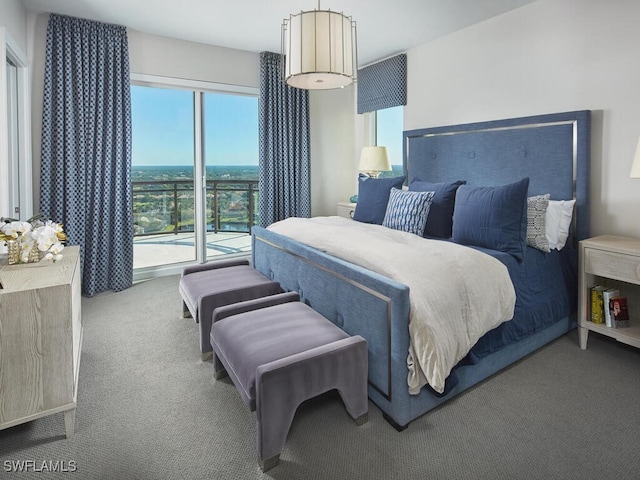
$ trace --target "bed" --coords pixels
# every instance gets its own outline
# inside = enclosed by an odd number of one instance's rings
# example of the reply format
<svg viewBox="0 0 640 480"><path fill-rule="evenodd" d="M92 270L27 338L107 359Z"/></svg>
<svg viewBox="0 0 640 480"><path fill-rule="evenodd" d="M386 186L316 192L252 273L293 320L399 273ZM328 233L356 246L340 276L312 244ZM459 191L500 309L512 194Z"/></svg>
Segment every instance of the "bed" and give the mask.
<svg viewBox="0 0 640 480"><path fill-rule="evenodd" d="M315 248L308 243L267 228L254 227L252 231L252 254L254 267L267 276L278 281L285 291L298 291L302 300L352 335L358 334L367 339L369 354L369 397L382 411L385 419L399 430L406 428L411 421L574 328L576 324L577 280L577 242L589 236L590 111L578 111L537 116L404 131L404 171L409 190L414 179L443 184L464 180L465 195L526 180L525 192L528 199L545 195L555 204L572 204L571 223L563 248L546 252L531 246L524 248L521 255L476 244L464 245L470 250L483 253L502 264L513 283L515 302L512 319L499 322L480 337L449 371L442 388L434 389L428 383L416 391L407 384L413 368L409 361L414 338L410 331L415 312L417 290L368 262L351 262L323 246ZM458 216L454 236L461 238L464 216ZM424 242L457 243L443 238L426 238Z"/></svg>

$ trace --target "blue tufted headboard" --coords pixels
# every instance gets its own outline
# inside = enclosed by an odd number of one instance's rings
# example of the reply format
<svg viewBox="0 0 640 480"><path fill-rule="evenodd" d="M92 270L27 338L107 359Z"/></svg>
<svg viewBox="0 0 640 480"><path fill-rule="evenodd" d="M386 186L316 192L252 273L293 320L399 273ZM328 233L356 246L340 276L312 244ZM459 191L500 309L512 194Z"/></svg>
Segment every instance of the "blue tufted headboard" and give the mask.
<svg viewBox="0 0 640 480"><path fill-rule="evenodd" d="M465 179L469 185L488 186L507 184L525 177L530 177L529 196L549 193L552 200L576 199L576 211L573 228L578 241L588 237L590 225L589 205L590 157L590 112L586 110L519 118L403 131L403 149L404 167L408 182L415 178L433 182L451 182Z"/></svg>

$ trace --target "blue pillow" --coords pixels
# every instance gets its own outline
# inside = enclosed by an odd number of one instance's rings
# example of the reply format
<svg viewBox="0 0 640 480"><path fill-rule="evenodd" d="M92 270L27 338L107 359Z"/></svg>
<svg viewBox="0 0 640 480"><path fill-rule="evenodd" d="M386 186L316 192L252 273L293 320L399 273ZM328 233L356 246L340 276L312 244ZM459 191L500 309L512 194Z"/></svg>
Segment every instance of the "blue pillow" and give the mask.
<svg viewBox="0 0 640 480"><path fill-rule="evenodd" d="M434 193L424 233L424 236L451 238L452 234L452 224L456 192L459 186L467 183L461 180L451 183L436 183L424 181L418 178L414 178L409 185L409 191L433 191Z"/></svg>
<svg viewBox="0 0 640 480"><path fill-rule="evenodd" d="M382 225L388 228L413 233L423 237L425 227L430 211L431 201L435 192L411 192L394 188L391 190L386 212Z"/></svg>
<svg viewBox="0 0 640 480"><path fill-rule="evenodd" d="M354 214L353 219L365 223L369 223L381 225L384 219L391 188L401 188L406 176L378 179L369 177L361 174L358 180L358 200Z"/></svg>
<svg viewBox="0 0 640 480"><path fill-rule="evenodd" d="M465 185L459 187L456 194L453 218L452 238L456 243L479 246L501 251L511 254L519 261L524 259L526 248L527 214L527 194L529 182L529 177L507 185L494 187L476 187Z"/></svg>

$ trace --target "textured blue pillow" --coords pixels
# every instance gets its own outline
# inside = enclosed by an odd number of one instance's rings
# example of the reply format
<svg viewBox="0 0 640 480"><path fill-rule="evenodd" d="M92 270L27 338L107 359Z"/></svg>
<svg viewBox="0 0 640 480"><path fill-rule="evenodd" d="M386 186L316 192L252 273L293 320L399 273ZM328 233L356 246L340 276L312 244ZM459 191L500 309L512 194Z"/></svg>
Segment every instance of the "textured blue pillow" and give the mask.
<svg viewBox="0 0 640 480"><path fill-rule="evenodd" d="M422 237L430 211L431 201L435 192L417 192L405 191L395 188L391 190L386 212L382 225L389 228L416 234Z"/></svg>
<svg viewBox="0 0 640 480"><path fill-rule="evenodd" d="M406 176L376 179L364 175L360 175L358 181L358 200L354 214L353 219L365 223L369 223L381 225L385 216L391 188L401 188Z"/></svg>
<svg viewBox="0 0 640 480"><path fill-rule="evenodd" d="M424 181L418 178L414 178L409 185L409 191L433 191L434 193L424 233L424 236L451 238L452 234L452 226L456 192L459 186L467 183L461 180L451 183L436 183Z"/></svg>
<svg viewBox="0 0 640 480"><path fill-rule="evenodd" d="M453 219L452 238L456 243L479 246L501 251L511 254L519 261L524 259L526 248L527 210L527 194L529 182L529 177L507 185L494 187L476 187L465 185L459 187L456 195Z"/></svg>

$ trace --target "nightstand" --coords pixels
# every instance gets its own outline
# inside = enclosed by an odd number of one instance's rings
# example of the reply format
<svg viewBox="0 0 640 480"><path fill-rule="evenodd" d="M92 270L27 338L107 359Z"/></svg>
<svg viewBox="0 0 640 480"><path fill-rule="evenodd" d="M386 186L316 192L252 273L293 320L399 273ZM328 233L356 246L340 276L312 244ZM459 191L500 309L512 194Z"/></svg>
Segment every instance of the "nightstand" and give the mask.
<svg viewBox="0 0 640 480"><path fill-rule="evenodd" d="M605 235L584 240L580 242L579 253L579 290L578 319L580 348L586 349L589 330L611 337L621 342L640 348L640 240L634 238ZM597 284L618 288L621 295L627 297L630 319L630 328L614 328L591 322L589 315L589 286Z"/></svg>
<svg viewBox="0 0 640 480"><path fill-rule="evenodd" d="M356 203L344 202L339 202L337 205L337 215L347 218L352 219L356 208Z"/></svg>

